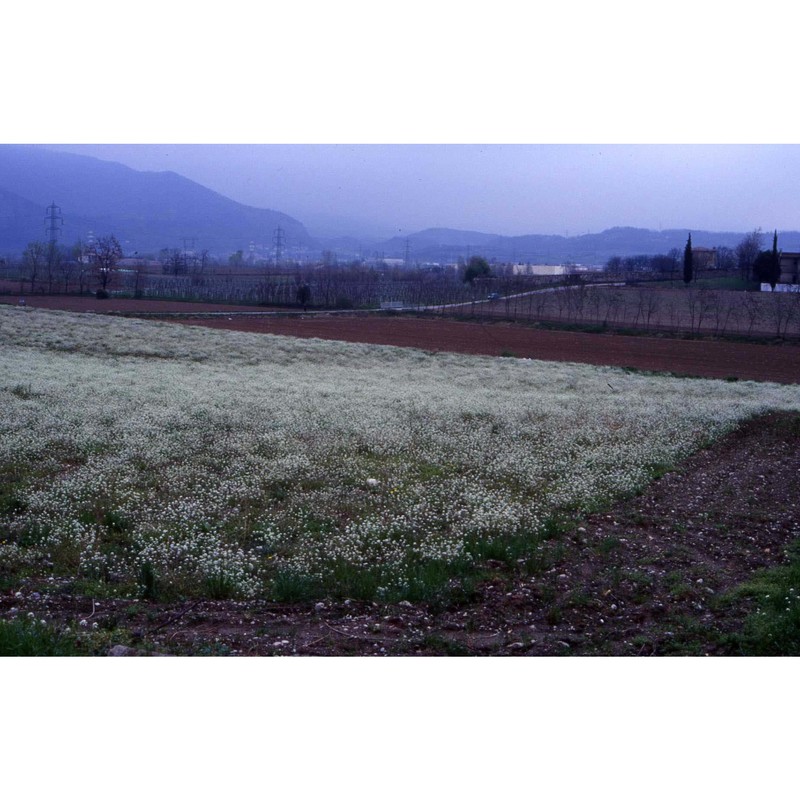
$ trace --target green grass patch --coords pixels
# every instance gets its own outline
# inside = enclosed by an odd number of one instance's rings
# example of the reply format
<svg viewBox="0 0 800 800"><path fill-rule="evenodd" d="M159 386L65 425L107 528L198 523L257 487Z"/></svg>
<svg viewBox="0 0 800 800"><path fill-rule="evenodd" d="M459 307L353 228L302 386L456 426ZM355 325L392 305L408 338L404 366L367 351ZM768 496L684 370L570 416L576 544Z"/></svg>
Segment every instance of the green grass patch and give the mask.
<svg viewBox="0 0 800 800"><path fill-rule="evenodd" d="M214 575L206 577L204 581L204 591L203 596L216 600L232 599L237 594L235 582L227 575L221 572Z"/></svg>
<svg viewBox="0 0 800 800"><path fill-rule="evenodd" d="M790 565L763 571L750 581L739 587L729 596L733 598L751 597L757 607L747 616L739 642L740 651L745 655L762 656L800 656L800 553L796 547Z"/></svg>
<svg viewBox="0 0 800 800"><path fill-rule="evenodd" d="M286 571L277 573L271 583L269 593L270 598L279 603L290 603L307 602L322 597L324 593L319 581L311 577L293 572Z"/></svg>
<svg viewBox="0 0 800 800"><path fill-rule="evenodd" d="M49 626L34 621L22 620L0 620L0 656L19 656L23 657L44 656L76 656L80 654L73 640L55 633Z"/></svg>

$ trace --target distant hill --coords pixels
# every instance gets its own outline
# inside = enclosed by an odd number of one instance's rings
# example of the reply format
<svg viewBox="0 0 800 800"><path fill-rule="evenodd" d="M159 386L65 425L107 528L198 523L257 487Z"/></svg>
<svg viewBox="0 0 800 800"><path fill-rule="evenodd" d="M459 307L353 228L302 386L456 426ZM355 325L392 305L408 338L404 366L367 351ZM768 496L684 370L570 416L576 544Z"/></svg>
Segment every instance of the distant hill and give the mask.
<svg viewBox="0 0 800 800"><path fill-rule="evenodd" d="M40 147L0 145L0 252L20 251L29 241L44 239L44 218L47 206L54 203L60 207L64 219L61 241L68 245L85 238L90 230L97 236L114 234L127 252L158 252L161 248L182 246L184 238L194 239L196 247L222 256L242 248L246 252L251 242L267 251L272 247L275 228L282 227L288 249L307 249L315 245L301 222L278 211L255 208L238 203L173 172L141 172L116 163L79 155L51 151Z"/></svg>
<svg viewBox="0 0 800 800"><path fill-rule="evenodd" d="M677 229L658 231L629 227L615 227L599 233L571 237L535 234L512 236L444 228L432 228L384 240L357 233L359 222L320 214L322 238L313 238L300 221L280 212L243 205L173 172L140 172L123 165L86 156L54 151L38 146L0 145L0 255L21 252L29 241L45 240L45 211L51 203L58 205L63 216L62 243L70 245L92 233L96 236L115 234L127 255L137 252L157 254L160 249L182 247L185 239L194 241L194 246L222 257L240 249L247 252L251 242L255 244L257 255L271 255L276 227L284 229L285 255L319 258L323 250L332 250L342 259L379 255L388 258L404 258L407 249L413 261L446 263L476 255L507 262L605 264L611 256L653 255L684 247L689 230ZM735 247L747 233L691 230L693 244L704 247ZM780 249L800 252L800 231L779 232ZM343 221L348 222L346 235L332 234ZM771 232L765 231L763 247L771 246Z"/></svg>
<svg viewBox="0 0 800 800"><path fill-rule="evenodd" d="M36 240L45 241L45 226L44 221L45 207L5 189L0 186L0 254L20 252L30 242ZM72 242L81 235L85 235L84 227L77 220L73 218L69 233L76 232L75 237L66 240Z"/></svg>
<svg viewBox="0 0 800 800"><path fill-rule="evenodd" d="M456 261L460 257L479 255L496 260L549 264L560 264L566 261L583 264L604 264L613 256L621 256L666 254L673 248L683 249L690 231L682 229L656 231L630 227L615 227L599 233L570 237L551 235L506 236L450 229L429 229L403 237L395 237L381 243L376 247L387 257L404 258L407 238L411 258L415 261L447 263ZM692 230L692 243L698 247L735 247L748 232L717 232ZM779 232L779 247L783 250L800 251L800 231ZM765 231L763 247L771 247L771 233Z"/></svg>

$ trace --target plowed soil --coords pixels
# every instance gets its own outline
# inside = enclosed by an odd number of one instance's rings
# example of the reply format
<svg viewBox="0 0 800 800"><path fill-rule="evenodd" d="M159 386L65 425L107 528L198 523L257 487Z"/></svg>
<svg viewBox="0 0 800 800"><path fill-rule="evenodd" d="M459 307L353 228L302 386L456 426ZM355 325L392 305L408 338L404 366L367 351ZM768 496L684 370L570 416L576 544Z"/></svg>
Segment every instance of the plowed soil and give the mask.
<svg viewBox="0 0 800 800"><path fill-rule="evenodd" d="M444 351L494 356L509 355L525 358L625 367L690 376L793 383L800 382L800 345L793 343L747 343L716 340L697 340L544 330L511 323L481 323L401 316L309 316L238 316L176 320L184 323L233 330L410 347L433 351Z"/></svg>
<svg viewBox="0 0 800 800"><path fill-rule="evenodd" d="M265 307L122 298L99 300L89 296L26 295L28 306L78 312L154 316L171 321L231 330L417 348L432 351L442 351L493 356L505 356L624 367L690 376L795 383L800 382L800 343L775 341L754 343L708 339L691 340L660 336L635 336L607 333L588 333L549 330L505 322L466 322L437 318L421 318L402 315L321 313L297 314L278 313ZM0 296L0 303L17 305L17 295Z"/></svg>

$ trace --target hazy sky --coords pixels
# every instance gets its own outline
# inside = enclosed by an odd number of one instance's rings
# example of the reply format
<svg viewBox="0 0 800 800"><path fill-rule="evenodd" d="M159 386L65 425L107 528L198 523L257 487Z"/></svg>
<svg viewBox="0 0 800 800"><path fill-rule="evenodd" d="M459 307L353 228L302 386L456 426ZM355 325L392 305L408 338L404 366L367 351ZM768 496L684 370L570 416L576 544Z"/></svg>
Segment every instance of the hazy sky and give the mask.
<svg viewBox="0 0 800 800"><path fill-rule="evenodd" d="M172 170L245 204L283 211L303 221L312 233L355 232L357 220L365 234L409 233L430 227L448 227L514 235L533 233L580 234L618 226L746 231L756 227L800 230L800 145L409 145L299 145L199 145L111 144L107 145L54 145L50 147L116 161L141 170Z"/></svg>
<svg viewBox="0 0 800 800"><path fill-rule="evenodd" d="M271 5L264 26L244 0L231 0L222 14L214 4L191 11L153 0L145 0L105 37L106 20L93 3L56 7L42 26L40 4L14 4L12 31L37 30L37 59L30 58L30 36L8 36L0 55L5 70L3 134L9 143L70 142L69 149L152 170L171 169L242 202L283 211L302 220L314 234L332 217L356 220L381 234L443 226L511 234L585 232L621 225L743 231L752 228L800 228L800 146L773 144L796 139L796 57L788 24L762 37L749 4L719 12L717 5L675 0L665 9L622 0L537 4L534 27L511 0L492 6L409 0L401 10L358 1ZM763 0L758 9L762 19L785 18L776 0ZM129 142L237 142L233 145L124 145ZM603 142L599 144L480 145L484 142ZM468 142L472 144L394 145L390 142ZM75 47L89 36L92 47ZM81 141L116 144L77 146Z"/></svg>

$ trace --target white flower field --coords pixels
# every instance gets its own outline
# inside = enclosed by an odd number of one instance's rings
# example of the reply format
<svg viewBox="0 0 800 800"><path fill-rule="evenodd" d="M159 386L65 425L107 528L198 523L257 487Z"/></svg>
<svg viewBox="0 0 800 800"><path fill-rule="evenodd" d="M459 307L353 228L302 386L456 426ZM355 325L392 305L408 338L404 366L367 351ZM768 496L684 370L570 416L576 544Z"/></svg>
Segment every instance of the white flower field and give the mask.
<svg viewBox="0 0 800 800"><path fill-rule="evenodd" d="M108 317L5 307L0 308L0 573L71 579L112 595L284 597L323 595L399 598L416 596L491 554L533 553L559 515L597 508L644 486L657 473L755 414L775 409L800 410L800 386L671 378L582 365L460 355L233 332Z"/></svg>

